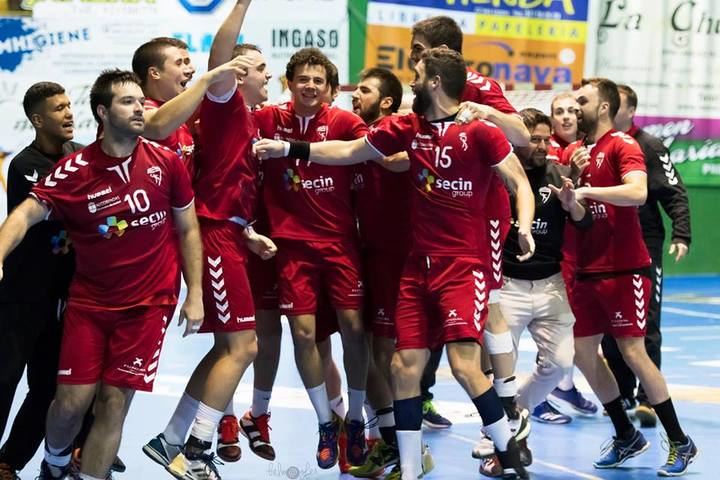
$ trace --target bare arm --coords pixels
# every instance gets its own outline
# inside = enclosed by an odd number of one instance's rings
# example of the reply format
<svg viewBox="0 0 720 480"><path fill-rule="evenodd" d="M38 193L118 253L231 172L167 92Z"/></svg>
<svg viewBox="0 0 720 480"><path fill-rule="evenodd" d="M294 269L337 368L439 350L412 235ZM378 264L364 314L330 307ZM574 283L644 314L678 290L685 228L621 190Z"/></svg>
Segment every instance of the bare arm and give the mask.
<svg viewBox="0 0 720 480"><path fill-rule="evenodd" d="M388 157L376 158L375 161L388 170L396 173L405 172L409 170L410 166L409 158L407 152L403 151Z"/></svg>
<svg viewBox="0 0 720 480"><path fill-rule="evenodd" d="M183 320L187 320L184 336L197 332L201 325L204 317L202 298L202 246L199 225L196 214L194 203L184 209L173 209L173 214L181 251L183 274L188 290L186 299L181 309L178 325L182 324Z"/></svg>
<svg viewBox="0 0 720 480"><path fill-rule="evenodd" d="M520 117L516 114L510 114L504 113L488 105L480 104L473 102L462 102L457 116L459 123L464 123L471 120L486 120L494 123L504 134L511 143L516 146L528 146L530 141L530 134Z"/></svg>
<svg viewBox="0 0 720 480"><path fill-rule="evenodd" d="M510 188L515 192L519 239L522 255L517 257L520 261L524 261L530 258L534 253L535 248L534 241L532 237L532 224L534 217L534 212L535 202L534 195L520 162L513 152L503 162L496 166L496 171Z"/></svg>
<svg viewBox="0 0 720 480"><path fill-rule="evenodd" d="M347 141L334 140L309 144L309 157L300 159L306 159L312 162L327 165L352 165L375 159L381 159L382 155L376 150L363 138ZM290 149L290 142L262 139L254 144L253 148L256 155L262 160L287 157ZM297 146L303 142L292 142Z"/></svg>
<svg viewBox="0 0 720 480"><path fill-rule="evenodd" d="M208 63L208 69L212 69L232 59L232 54L241 30L244 19L250 4L252 0L238 0L224 21L217 32L211 47ZM216 96L221 96L232 90L235 86L236 78L231 78L218 82L210 87L210 93Z"/></svg>
<svg viewBox="0 0 720 480"><path fill-rule="evenodd" d="M30 197L25 200L12 211L0 228L0 282L3 277L3 271L2 266L4 261L12 250L20 243L29 229L34 225L45 219L49 212L47 207L33 197Z"/></svg>
<svg viewBox="0 0 720 480"><path fill-rule="evenodd" d="M618 206L639 206L645 203L647 196L647 177L644 172L638 171L636 172L630 172L623 177L623 184L609 187L595 187L589 186L581 187L576 190L576 196L578 200L587 199L604 202Z"/></svg>

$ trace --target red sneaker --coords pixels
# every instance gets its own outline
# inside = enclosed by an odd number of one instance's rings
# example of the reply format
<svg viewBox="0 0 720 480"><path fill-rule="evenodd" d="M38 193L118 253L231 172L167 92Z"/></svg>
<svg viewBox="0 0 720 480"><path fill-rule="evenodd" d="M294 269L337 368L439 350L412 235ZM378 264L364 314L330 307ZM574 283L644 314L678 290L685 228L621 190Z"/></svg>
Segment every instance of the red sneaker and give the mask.
<svg viewBox="0 0 720 480"><path fill-rule="evenodd" d="M269 432L270 429L269 424L270 414L264 414L254 418L249 410L240 418L240 425L241 433L248 439L250 448L253 453L264 459L271 461L275 459L276 455L274 449L270 443Z"/></svg>
<svg viewBox="0 0 720 480"><path fill-rule="evenodd" d="M233 415L225 415L221 420L218 426L218 438L216 451L218 456L225 462L237 462L241 457L241 450L239 442L239 431L240 429L237 418Z"/></svg>

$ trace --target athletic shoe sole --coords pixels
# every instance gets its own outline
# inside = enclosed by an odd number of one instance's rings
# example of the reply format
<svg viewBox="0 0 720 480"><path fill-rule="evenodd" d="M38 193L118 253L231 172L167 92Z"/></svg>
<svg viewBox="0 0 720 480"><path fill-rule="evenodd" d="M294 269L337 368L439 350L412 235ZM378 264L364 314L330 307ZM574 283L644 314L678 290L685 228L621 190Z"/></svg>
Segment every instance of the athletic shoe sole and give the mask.
<svg viewBox="0 0 720 480"><path fill-rule="evenodd" d="M646 444L640 449L632 454L625 457L620 461L612 465L608 465L600 466L594 463L593 464L594 468L599 469L609 469L617 467L621 465L631 458L638 456L646 451L650 448L650 442L646 440Z"/></svg>
<svg viewBox="0 0 720 480"><path fill-rule="evenodd" d="M572 411L582 416L587 417L592 417L596 416L597 412L593 412L586 410L581 409L571 402L554 396L551 394L547 396L547 401L554 407L559 410L563 411Z"/></svg>
<svg viewBox="0 0 720 480"><path fill-rule="evenodd" d="M683 471L675 473L671 473L660 470L657 471L657 475L661 477L677 477L685 475L689 467L695 460L699 454L701 450L697 449L696 454L691 458Z"/></svg>
<svg viewBox="0 0 720 480"><path fill-rule="evenodd" d="M168 466L170 462L165 456L149 445L147 444L142 447L142 450L145 455L156 463L164 467Z"/></svg>

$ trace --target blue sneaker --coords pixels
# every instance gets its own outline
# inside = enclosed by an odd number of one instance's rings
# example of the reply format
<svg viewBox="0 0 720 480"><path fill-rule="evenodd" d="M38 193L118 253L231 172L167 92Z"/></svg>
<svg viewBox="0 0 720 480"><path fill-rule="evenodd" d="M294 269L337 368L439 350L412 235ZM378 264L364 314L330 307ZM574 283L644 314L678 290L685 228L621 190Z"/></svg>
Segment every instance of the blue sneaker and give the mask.
<svg viewBox="0 0 720 480"><path fill-rule="evenodd" d="M699 451L691 438L687 435L687 441L684 445L679 442L666 441L662 444L667 444L669 453L666 464L659 468L657 472L658 476L668 477L673 476L680 476L684 474L689 466L695 459L699 453Z"/></svg>
<svg viewBox="0 0 720 480"><path fill-rule="evenodd" d="M548 401L544 401L534 409L531 416L533 420L542 423L557 425L567 424L573 421L571 417L560 412L551 405Z"/></svg>
<svg viewBox="0 0 720 480"><path fill-rule="evenodd" d="M142 448L143 453L151 459L162 466L167 467L173 460L177 456L181 453L183 446L181 445L174 445L167 442L163 433L161 433L152 439L145 445Z"/></svg>
<svg viewBox="0 0 720 480"><path fill-rule="evenodd" d="M567 391L556 387L550 394L548 400L558 409L569 408L581 414L582 415L593 416L597 413L598 407L592 402L584 398L574 385L573 388Z"/></svg>
<svg viewBox="0 0 720 480"><path fill-rule="evenodd" d="M622 464L628 459L639 455L647 450L651 445L637 429L629 440L620 440L614 437L603 446L601 456L598 460L593 463L594 468L603 469L614 468Z"/></svg>
<svg viewBox="0 0 720 480"><path fill-rule="evenodd" d="M340 423L336 420L319 425L319 440L316 457L318 466L322 469L329 469L333 467L337 464L339 451L338 442L338 437L340 429Z"/></svg>

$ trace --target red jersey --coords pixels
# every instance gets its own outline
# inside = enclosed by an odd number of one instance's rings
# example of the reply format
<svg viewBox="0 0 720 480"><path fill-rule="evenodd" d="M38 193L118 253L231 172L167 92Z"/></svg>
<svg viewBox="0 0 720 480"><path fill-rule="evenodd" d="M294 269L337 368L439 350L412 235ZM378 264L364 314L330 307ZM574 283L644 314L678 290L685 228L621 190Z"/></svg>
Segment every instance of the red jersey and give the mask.
<svg viewBox="0 0 720 480"><path fill-rule="evenodd" d="M99 142L95 142L58 163L58 168L33 188L32 194L49 208L51 217L63 222L73 241L76 253L76 270L70 289L69 297L72 304L90 308L117 309L143 305L169 305L177 303L177 282L180 269L177 243L173 237L172 208L183 209L193 202L193 194L188 173L171 150L150 141L140 138L132 155L126 158L112 158L103 152Z"/></svg>
<svg viewBox="0 0 720 480"><path fill-rule="evenodd" d="M639 220L637 207L621 207L594 200L586 199L594 220L592 227L586 230L577 230L575 235L577 247L576 253L578 273L586 273L624 272L650 266L650 259L643 238ZM644 156L637 142L631 137L621 132L611 129L593 144L587 147L590 153L590 164L584 171L579 181L580 186L607 187L621 185L625 175L635 171L646 172ZM575 142L566 148L562 156L567 161L575 150L582 142Z"/></svg>
<svg viewBox="0 0 720 480"><path fill-rule="evenodd" d="M570 163L562 163L565 161L569 161L569 156L566 160L563 156L563 151L569 144L561 138L553 134L550 138L546 157L550 160L556 163L564 165L568 165Z"/></svg>
<svg viewBox="0 0 720 480"><path fill-rule="evenodd" d="M413 184L411 229L412 233L412 253L421 255L486 257L488 246L485 223L477 220L483 215L489 186L493 171L491 167L499 164L511 154L512 148L503 133L491 122L477 121L464 125L457 125L454 120L430 123L415 113L402 116L386 117L373 127L367 137L368 143L385 157L404 150L409 154L411 180Z"/></svg>
<svg viewBox="0 0 720 480"><path fill-rule="evenodd" d="M181 158L192 179L194 172L193 156L195 149L195 143L190 129L187 124L183 124L166 138L161 140L154 140L159 144L167 147L176 153L179 158ZM154 99L146 98L144 105L144 110L154 110L159 108L165 103Z"/></svg>
<svg viewBox="0 0 720 480"><path fill-rule="evenodd" d="M194 183L198 216L218 220L226 220L236 216L248 221L254 218L257 191L258 163L252 152L252 144L257 132L252 115L239 91L235 90L229 97L217 99L206 96L201 106L200 115L201 132L200 142L203 146L196 158L196 175Z"/></svg>
<svg viewBox="0 0 720 480"><path fill-rule="evenodd" d="M341 166L327 166L287 157L263 162L263 197L268 213L273 237L298 240L329 242L341 241L357 234L351 199L352 169ZM295 113L294 106L292 102L285 104L268 106L254 113L260 136L277 140L317 142L328 140L351 140L364 137L368 130L363 121L353 113L323 104L320 110L312 117L300 117Z"/></svg>
<svg viewBox="0 0 720 480"><path fill-rule="evenodd" d="M367 162L356 166L353 188L356 192L356 200L355 204L362 247L373 250L380 251L407 252L410 236L410 202L412 185L407 172L392 172L375 162Z"/></svg>
<svg viewBox="0 0 720 480"><path fill-rule="evenodd" d="M503 113L510 114L517 114L516 110L505 97L501 87L498 82L491 78L485 77L468 67L467 72L467 78L461 101L469 101L490 106ZM509 196L502 179L495 173L492 177L489 193L490 197L487 203L487 218L493 218L506 219L511 217L511 213Z"/></svg>

